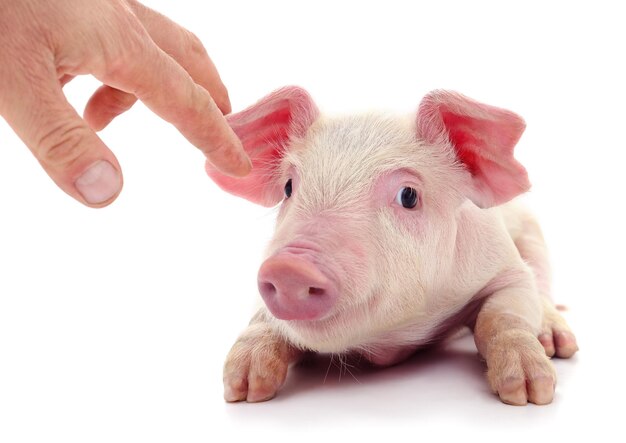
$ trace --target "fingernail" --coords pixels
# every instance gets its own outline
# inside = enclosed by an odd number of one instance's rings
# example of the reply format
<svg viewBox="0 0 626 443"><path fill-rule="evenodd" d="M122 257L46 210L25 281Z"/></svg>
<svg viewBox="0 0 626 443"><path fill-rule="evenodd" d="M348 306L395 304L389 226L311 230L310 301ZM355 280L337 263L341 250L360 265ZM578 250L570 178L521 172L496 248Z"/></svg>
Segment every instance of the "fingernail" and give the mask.
<svg viewBox="0 0 626 443"><path fill-rule="evenodd" d="M119 173L108 161L100 160L91 166L74 182L77 189L86 201L90 204L98 204L108 200L120 191L121 185L121 177Z"/></svg>

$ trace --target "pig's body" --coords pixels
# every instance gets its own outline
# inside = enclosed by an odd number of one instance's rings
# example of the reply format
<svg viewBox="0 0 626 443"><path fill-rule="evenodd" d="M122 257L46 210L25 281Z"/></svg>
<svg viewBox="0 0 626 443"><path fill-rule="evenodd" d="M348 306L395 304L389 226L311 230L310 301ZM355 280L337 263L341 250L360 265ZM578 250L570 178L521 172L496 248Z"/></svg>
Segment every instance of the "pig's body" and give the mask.
<svg viewBox="0 0 626 443"><path fill-rule="evenodd" d="M523 121L514 114L449 93L433 93L423 101L416 120L373 115L339 118L320 117L307 94L296 88L287 88L275 93L248 110L229 118L256 166L252 176L239 182L208 169L209 174L226 190L268 206L284 199L278 216L276 232L259 273L259 289L266 303L234 346L225 366L225 399L256 401L271 398L283 383L288 366L304 351L332 353L360 353L377 365L395 364L422 346L437 342L466 325L474 331L477 347L487 362L489 383L506 403L550 402L554 390L555 372L546 355L570 356L576 351L575 339L549 300L549 271L541 234L532 218L517 203L505 203L529 188L525 170L513 158L513 148L524 127Z"/></svg>
<svg viewBox="0 0 626 443"><path fill-rule="evenodd" d="M527 271L511 269L486 282L456 291L441 305L417 307L412 312L412 317L377 334L373 334L360 345L345 348L358 353L375 365L386 366L401 362L421 348L435 345L454 335L462 328L473 325L484 298L498 287L505 285L519 274ZM530 213L519 202L511 202L489 210L481 214L480 221L471 215L477 210L475 206L469 201L459 209L459 217L466 220L472 225L482 225L481 234L492 239L503 234L490 229L497 226L498 230L505 229L509 237L503 239L502 251L507 250L510 243L520 239L526 233L525 224L529 223L534 227L534 220ZM538 246L544 246L541 237L533 234ZM435 294L425 294L425 300L432 300L437 298ZM323 352L343 352L339 349L319 349ZM486 238L476 237L478 243L487 244ZM503 256L502 264L506 262ZM477 285L481 288L476 290Z"/></svg>
<svg viewBox="0 0 626 443"><path fill-rule="evenodd" d="M277 319L265 308L261 308L261 315L276 333L285 337L287 341L303 349L324 353L358 353L375 365L386 366L401 362L422 347L434 345L455 334L462 327L473 326L484 298L497 288L506 285L521 274L528 273L528 268L520 262L522 258L514 244L526 234L525 225L536 226L530 213L516 201L483 211L468 201L459 208L458 217L462 230L464 226L476 232L470 244L459 245L454 254L456 258L462 246L487 254L486 262L480 277L481 261L472 261L472 267L452 266L448 283L458 278L469 283L455 288L443 288L433 289L438 293L407 294L407 301L401 310L403 317L394 317L388 322L376 327L368 316L370 305L351 312L351 323L338 335L326 340L318 338L318 332L325 330L318 320L307 325L301 322L295 330L282 320ZM537 249L545 249L538 231L531 235L537 242ZM538 291L527 302L537 307L540 303ZM541 320L538 316L535 320L535 326L539 328ZM482 248L487 244L493 248L490 252ZM357 331L357 325L364 325L364 331ZM454 258L450 261L455 265L461 263ZM494 272L493 263L499 270Z"/></svg>

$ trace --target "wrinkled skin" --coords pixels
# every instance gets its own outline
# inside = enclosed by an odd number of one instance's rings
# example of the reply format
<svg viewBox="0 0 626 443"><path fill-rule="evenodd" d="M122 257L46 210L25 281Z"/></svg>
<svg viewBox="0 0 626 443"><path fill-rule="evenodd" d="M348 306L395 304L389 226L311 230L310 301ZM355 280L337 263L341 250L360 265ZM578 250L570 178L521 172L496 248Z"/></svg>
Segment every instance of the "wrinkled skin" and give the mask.
<svg viewBox="0 0 626 443"><path fill-rule="evenodd" d="M503 402L516 405L551 403L557 376L549 357L569 358L578 350L574 336L549 298L549 269L543 236L531 215L512 199L530 188L525 169L513 158L513 149L524 129L524 120L511 112L485 105L454 93L435 91L424 98L415 117L407 119L376 115L336 118L322 117L305 91L294 87L278 90L247 110L228 117L254 164L253 173L241 180L230 179L207 164L207 172L225 190L266 206L282 201L275 232L258 275L259 289L265 304L236 343L226 360L224 379L226 400L255 402L273 398L284 382L289 366L306 351L330 353L359 353L372 363L383 366L398 363L423 346L439 342L465 326L472 328L476 345L487 366L487 380Z"/></svg>
<svg viewBox="0 0 626 443"><path fill-rule="evenodd" d="M30 150L53 181L70 196L89 207L103 207L114 201L121 191L123 183L121 168L114 154L96 134L139 100L163 119L171 123L222 172L239 177L250 171L250 165L238 139L227 124L222 114L231 112L228 94L212 61L198 38L166 17L134 0L0 0L0 114ZM62 87L76 76L90 74L103 83L88 101L82 119L66 100Z"/></svg>

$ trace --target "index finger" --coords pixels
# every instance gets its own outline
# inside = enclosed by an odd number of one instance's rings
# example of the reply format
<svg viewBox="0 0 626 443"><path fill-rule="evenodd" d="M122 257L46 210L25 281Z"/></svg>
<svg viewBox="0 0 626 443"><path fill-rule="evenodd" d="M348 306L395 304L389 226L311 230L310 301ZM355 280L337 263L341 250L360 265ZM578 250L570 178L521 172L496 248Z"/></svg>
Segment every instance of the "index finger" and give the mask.
<svg viewBox="0 0 626 443"><path fill-rule="evenodd" d="M230 102L227 91L214 64L200 40L193 34L167 17L137 1L133 0L129 2L135 14L147 31L153 41L165 52L169 55L187 71L195 81L206 89L211 95L223 114L228 114L231 110Z"/></svg>
<svg viewBox="0 0 626 443"><path fill-rule="evenodd" d="M251 170L251 163L244 151L241 143L226 121L220 110L208 92L201 86L195 83L189 74L181 66L162 50L146 35L141 40L128 46L138 49L132 54L128 54L116 63L114 68L106 67L104 72L94 74L104 83L133 94L155 113L165 120L173 124L188 140L202 151L216 168L229 175L244 176Z"/></svg>

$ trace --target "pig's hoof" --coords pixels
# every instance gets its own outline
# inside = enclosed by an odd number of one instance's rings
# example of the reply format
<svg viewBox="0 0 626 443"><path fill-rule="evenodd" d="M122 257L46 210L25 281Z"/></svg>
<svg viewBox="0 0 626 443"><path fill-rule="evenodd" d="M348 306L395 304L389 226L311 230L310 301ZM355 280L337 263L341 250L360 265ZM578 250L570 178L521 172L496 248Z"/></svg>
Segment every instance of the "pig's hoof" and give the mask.
<svg viewBox="0 0 626 443"><path fill-rule="evenodd" d="M498 343L487 361L488 369L487 375L493 391L498 394L503 403L514 405L525 405L529 402L539 405L544 405L552 402L556 383L556 373L543 348L533 335L522 331L515 331L503 340L497 340Z"/></svg>
<svg viewBox="0 0 626 443"><path fill-rule="evenodd" d="M574 335L565 320L555 308L550 307L544 310L544 317L542 327L542 331L537 338L543 346L545 350L546 355L550 357L569 358L573 356L578 350L576 339Z"/></svg>
<svg viewBox="0 0 626 443"><path fill-rule="evenodd" d="M245 401L250 402L259 402L269 400L274 397L285 380L290 360L290 352L289 345L277 338L254 334L247 332L235 343L228 356L224 368L224 397L226 401L231 402Z"/></svg>

